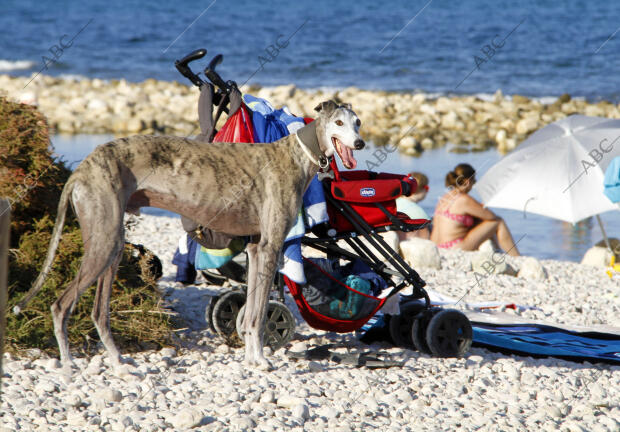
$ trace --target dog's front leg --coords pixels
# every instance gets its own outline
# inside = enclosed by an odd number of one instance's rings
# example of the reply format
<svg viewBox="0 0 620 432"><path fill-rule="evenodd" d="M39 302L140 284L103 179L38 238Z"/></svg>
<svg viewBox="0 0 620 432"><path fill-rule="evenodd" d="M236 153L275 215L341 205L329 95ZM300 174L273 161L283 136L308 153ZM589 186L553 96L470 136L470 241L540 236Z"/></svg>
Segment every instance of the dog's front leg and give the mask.
<svg viewBox="0 0 620 432"><path fill-rule="evenodd" d="M258 244L254 242L250 242L247 246L246 249L248 256L247 283L246 302L244 318L242 325L242 334L239 336L244 340L245 348L245 363L250 366L254 366L254 353L253 340L250 339L246 330L246 323L249 321L245 318L249 315L247 311L253 308L252 303L254 297L253 294L256 289L256 276L258 268L258 263L257 248Z"/></svg>
<svg viewBox="0 0 620 432"><path fill-rule="evenodd" d="M243 323L245 347L245 363L266 370L271 369L271 364L263 355L263 337L270 290L273 285L273 280L276 269L278 256L282 244L270 241L263 236L258 244L250 246L248 250L250 258L250 267L248 277L248 290Z"/></svg>

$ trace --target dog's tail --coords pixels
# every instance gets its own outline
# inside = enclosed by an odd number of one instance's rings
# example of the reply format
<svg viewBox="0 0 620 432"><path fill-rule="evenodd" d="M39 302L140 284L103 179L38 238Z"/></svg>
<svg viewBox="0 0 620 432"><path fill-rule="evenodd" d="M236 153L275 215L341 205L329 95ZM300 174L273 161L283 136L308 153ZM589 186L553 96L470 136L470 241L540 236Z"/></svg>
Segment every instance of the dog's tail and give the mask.
<svg viewBox="0 0 620 432"><path fill-rule="evenodd" d="M55 224L52 234L47 256L41 272L33 285L20 301L13 309L14 314L18 315L26 305L42 288L51 269L62 234L65 221L68 204L74 186L71 177L63 189L60 197Z"/></svg>

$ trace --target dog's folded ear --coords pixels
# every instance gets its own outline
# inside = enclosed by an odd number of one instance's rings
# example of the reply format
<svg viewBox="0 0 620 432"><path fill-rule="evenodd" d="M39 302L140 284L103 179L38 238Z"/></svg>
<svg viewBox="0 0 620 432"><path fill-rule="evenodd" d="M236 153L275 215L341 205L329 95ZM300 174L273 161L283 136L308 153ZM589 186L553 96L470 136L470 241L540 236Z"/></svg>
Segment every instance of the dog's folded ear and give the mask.
<svg viewBox="0 0 620 432"><path fill-rule="evenodd" d="M315 107L315 111L319 112L323 111L326 115L330 115L334 110L338 108L338 106L333 100L329 100L321 103Z"/></svg>
<svg viewBox="0 0 620 432"><path fill-rule="evenodd" d="M339 106L342 107L348 110L352 110L352 107L350 103L344 103Z"/></svg>

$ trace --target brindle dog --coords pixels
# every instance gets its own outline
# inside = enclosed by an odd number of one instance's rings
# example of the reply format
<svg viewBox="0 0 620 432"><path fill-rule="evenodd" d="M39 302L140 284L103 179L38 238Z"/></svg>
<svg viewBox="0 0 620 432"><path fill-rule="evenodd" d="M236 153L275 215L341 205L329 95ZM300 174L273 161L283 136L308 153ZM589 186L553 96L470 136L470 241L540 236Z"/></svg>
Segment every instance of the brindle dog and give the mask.
<svg viewBox="0 0 620 432"><path fill-rule="evenodd" d="M101 339L114 365L120 365L122 358L111 336L109 314L110 293L124 245L123 217L125 212L136 213L144 206L156 207L181 214L208 228L235 236L253 236L254 241L247 246L249 260L247 302L243 321L246 364L268 369L270 365L263 355L263 330L269 293L283 241L296 219L305 190L320 168L327 168L327 159L336 152L347 169L356 165L351 149L361 149L365 145L359 135L360 121L349 105L341 105L329 100L317 106L318 118L295 133L269 144L227 143L206 144L185 138L162 136L137 136L119 139L97 147L76 169L67 182L62 193L48 254L41 273L28 293L15 309L16 314L40 290L51 268L60 239L69 201L78 218L84 243L84 253L78 274L52 306L53 321L63 367L70 371L72 363L66 328L68 319L81 294L97 280L97 288L92 316Z"/></svg>

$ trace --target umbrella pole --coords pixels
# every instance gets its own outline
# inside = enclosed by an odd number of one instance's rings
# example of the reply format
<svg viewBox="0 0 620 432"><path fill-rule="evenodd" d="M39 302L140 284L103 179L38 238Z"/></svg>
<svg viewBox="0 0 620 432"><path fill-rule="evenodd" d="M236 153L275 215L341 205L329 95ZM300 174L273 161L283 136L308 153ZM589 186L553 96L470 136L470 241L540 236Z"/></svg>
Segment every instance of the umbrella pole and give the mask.
<svg viewBox="0 0 620 432"><path fill-rule="evenodd" d="M605 243L607 247L611 252L612 250L609 240L607 236L601 220L600 215L597 214L596 217L600 228L604 238Z"/></svg>

